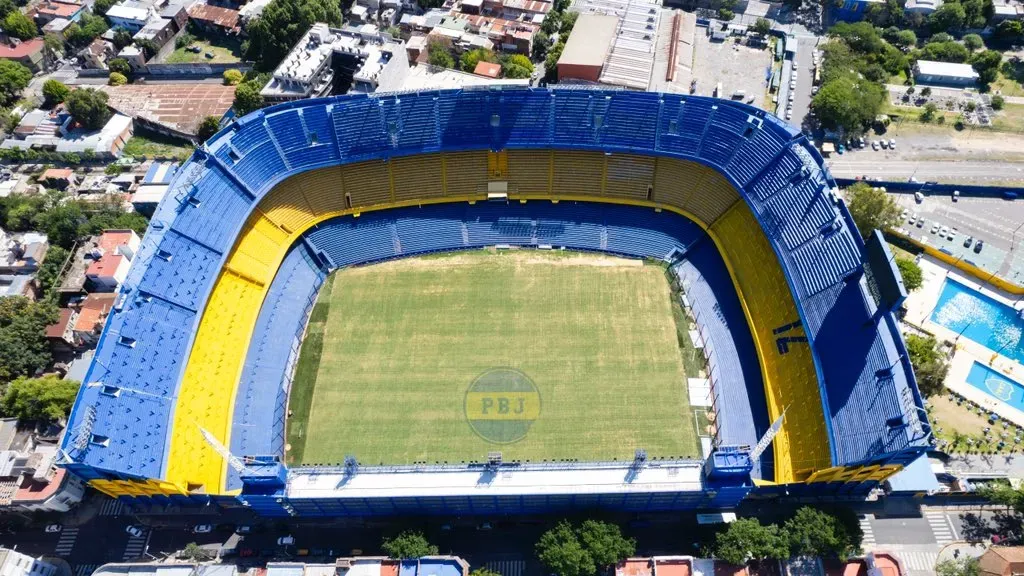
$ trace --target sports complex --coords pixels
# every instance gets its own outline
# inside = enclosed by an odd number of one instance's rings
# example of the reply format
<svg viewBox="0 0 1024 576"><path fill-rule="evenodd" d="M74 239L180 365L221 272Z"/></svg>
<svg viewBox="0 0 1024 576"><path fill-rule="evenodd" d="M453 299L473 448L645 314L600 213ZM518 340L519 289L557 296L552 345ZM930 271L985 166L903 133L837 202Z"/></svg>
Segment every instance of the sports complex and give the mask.
<svg viewBox="0 0 1024 576"><path fill-rule="evenodd" d="M896 320L900 283L883 242L863 243L819 155L798 130L762 110L731 101L675 94L577 89L490 89L341 97L300 101L252 112L215 135L183 165L154 216L106 325L62 442L67 468L104 493L144 504L193 503L248 507L267 516L525 512L593 506L624 510L722 509L754 496L860 497L925 451L931 433Z"/></svg>

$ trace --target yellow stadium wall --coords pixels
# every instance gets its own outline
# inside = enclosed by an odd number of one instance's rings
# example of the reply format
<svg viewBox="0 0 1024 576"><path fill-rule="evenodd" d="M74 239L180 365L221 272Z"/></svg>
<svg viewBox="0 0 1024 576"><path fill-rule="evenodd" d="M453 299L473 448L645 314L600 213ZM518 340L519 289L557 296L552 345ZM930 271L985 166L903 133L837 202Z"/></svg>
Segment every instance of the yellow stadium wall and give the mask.
<svg viewBox="0 0 1024 576"><path fill-rule="evenodd" d="M725 260L749 323L761 361L771 419L788 407L786 424L775 441L776 483L806 481L814 471L830 468L828 442L812 358L806 344L792 347L786 355L779 355L772 330L799 319L788 285L771 246L749 209L723 175L700 164L672 159L584 152L510 150L496 153L485 151L422 155L319 169L292 176L267 193L249 217L216 282L202 317L182 381L173 418L170 449L164 485L219 494L225 492L226 462L202 439L201 427L229 447L235 392L262 301L289 247L310 227L330 218L404 206L486 199L487 184L503 173L510 197L522 200L582 200L636 205L673 211L692 220L709 232ZM105 483L102 490L115 496L139 488Z"/></svg>

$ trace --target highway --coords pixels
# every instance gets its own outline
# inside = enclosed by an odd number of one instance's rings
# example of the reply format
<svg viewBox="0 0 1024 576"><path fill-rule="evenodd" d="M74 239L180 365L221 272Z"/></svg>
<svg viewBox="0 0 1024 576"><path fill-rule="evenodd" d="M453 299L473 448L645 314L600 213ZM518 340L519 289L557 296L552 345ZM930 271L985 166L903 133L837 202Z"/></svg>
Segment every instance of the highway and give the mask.
<svg viewBox="0 0 1024 576"><path fill-rule="evenodd" d="M914 176L921 181L933 181L977 184L1024 185L1024 162L962 161L922 161L881 159L877 158L849 159L834 155L825 161L834 177L845 178L867 177L885 180L905 181Z"/></svg>

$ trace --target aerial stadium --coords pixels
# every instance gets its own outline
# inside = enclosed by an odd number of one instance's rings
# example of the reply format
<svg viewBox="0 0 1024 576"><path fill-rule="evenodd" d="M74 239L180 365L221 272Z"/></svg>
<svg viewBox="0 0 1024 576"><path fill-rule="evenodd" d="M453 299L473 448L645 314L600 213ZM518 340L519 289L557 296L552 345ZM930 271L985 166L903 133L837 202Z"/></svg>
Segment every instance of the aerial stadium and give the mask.
<svg viewBox="0 0 1024 576"><path fill-rule="evenodd" d="M152 220L108 321L69 420L64 466L104 494L144 504L195 503L249 508L266 516L513 513L589 507L629 510L726 509L749 497L861 497L927 450L931 433L893 310L899 304L899 280L883 242L863 243L818 153L799 131L766 112L737 102L676 94L578 89L505 89L333 97L279 105L244 116L209 140L182 166Z"/></svg>

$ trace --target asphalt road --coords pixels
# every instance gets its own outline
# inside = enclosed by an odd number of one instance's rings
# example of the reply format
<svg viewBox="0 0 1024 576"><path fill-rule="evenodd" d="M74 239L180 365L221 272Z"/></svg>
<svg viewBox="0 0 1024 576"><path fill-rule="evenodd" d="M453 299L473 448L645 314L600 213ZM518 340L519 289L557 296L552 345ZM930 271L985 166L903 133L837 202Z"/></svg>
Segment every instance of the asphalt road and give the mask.
<svg viewBox="0 0 1024 576"><path fill-rule="evenodd" d="M855 153L846 157L835 155L825 161L834 177L847 178L866 177L897 181L908 181L912 176L922 181L936 181L961 182L982 185L991 184L1024 185L1024 163L1016 162L960 161L929 161L895 160L872 158L859 153Z"/></svg>

